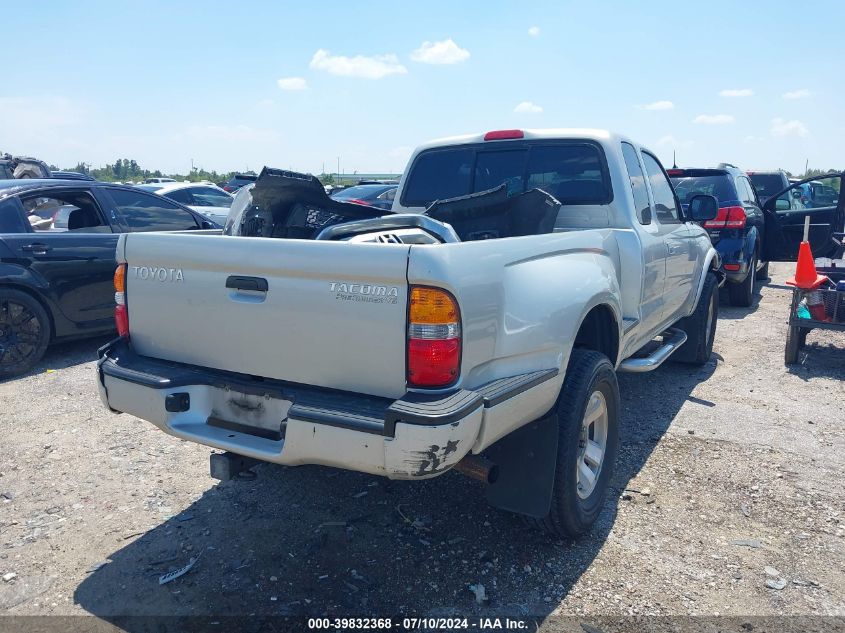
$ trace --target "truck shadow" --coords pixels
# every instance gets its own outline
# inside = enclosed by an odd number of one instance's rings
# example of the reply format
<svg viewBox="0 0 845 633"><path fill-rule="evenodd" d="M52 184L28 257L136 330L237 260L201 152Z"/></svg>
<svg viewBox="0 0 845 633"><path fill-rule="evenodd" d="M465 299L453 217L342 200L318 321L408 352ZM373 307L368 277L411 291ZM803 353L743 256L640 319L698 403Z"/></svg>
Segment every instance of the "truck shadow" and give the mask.
<svg viewBox="0 0 845 633"><path fill-rule="evenodd" d="M319 467L284 468L266 464L256 467L254 479L241 478L209 488L196 502L113 553L106 564L89 574L75 591L75 602L87 611L129 631L150 630L148 616L402 615L519 615L543 620L561 603L604 546L616 520L622 492L642 468L697 384L712 375L716 359L701 369L671 363L650 374L620 375L623 421L620 455L605 508L590 534L574 542L558 542L526 527L518 517L488 507L479 484L454 473L423 482L399 482ZM200 556L192 570L167 584L159 585L159 575L180 567ZM478 605L469 585L483 584L490 603Z"/></svg>

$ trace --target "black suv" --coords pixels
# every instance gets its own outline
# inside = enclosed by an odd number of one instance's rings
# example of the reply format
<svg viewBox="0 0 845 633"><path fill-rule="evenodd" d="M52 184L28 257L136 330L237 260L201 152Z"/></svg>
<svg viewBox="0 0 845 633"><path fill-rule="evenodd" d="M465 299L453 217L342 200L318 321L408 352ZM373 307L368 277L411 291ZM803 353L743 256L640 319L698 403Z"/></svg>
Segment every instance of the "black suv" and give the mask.
<svg viewBox="0 0 845 633"><path fill-rule="evenodd" d="M754 280L768 278L768 262L760 261L764 242L765 222L761 204L748 177L744 172L729 164L723 164L714 169L669 169L668 173L684 209L692 196L699 194L713 195L718 199L720 207L717 217L701 224L708 231L712 241L722 260L722 268L725 274L731 305L747 307L752 304L754 292Z"/></svg>
<svg viewBox="0 0 845 633"><path fill-rule="evenodd" d="M764 205L769 198L774 194L784 190L792 184L785 171L781 170L776 170L772 171L748 171L747 173L758 195L761 205Z"/></svg>
<svg viewBox="0 0 845 633"><path fill-rule="evenodd" d="M229 193L234 193L242 187L248 184L254 183L258 176L254 174L235 174L230 179L222 188Z"/></svg>

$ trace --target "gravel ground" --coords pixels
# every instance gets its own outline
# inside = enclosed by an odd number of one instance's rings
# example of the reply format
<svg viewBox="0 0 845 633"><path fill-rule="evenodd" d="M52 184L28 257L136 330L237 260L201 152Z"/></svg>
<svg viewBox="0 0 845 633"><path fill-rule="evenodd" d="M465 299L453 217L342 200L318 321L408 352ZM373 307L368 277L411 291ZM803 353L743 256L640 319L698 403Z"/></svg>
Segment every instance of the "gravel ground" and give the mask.
<svg viewBox="0 0 845 633"><path fill-rule="evenodd" d="M789 291L783 284L793 265L772 265L773 278L761 289L759 302L751 309L729 308L723 299L713 361L701 369L670 363L650 375L620 375L624 411L621 454L608 502L592 534L574 543L555 542L524 527L518 518L486 506L478 484L453 473L425 482L397 482L319 467L257 466L254 477L218 484L208 477L208 449L169 437L142 420L104 411L96 394L92 357L99 340L54 347L33 374L0 384L0 615L94 614L103 617L152 614L359 614L474 614L614 616L633 614L688 615L845 615L845 543L843 525L843 425L845 421L845 335L812 331L800 365L785 369L783 359ZM199 556L191 572L161 587L158 576L184 565ZM479 606L468 585L483 583L490 603Z"/></svg>

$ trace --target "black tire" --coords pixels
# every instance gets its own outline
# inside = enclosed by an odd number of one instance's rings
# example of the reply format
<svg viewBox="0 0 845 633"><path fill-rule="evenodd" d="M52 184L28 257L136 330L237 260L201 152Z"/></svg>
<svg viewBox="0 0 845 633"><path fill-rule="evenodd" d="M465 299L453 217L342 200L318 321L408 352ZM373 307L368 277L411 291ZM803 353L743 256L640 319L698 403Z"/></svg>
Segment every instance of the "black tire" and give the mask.
<svg viewBox="0 0 845 633"><path fill-rule="evenodd" d="M760 280L765 280L769 279L769 262L765 262L758 270L756 274L755 279Z"/></svg>
<svg viewBox="0 0 845 633"><path fill-rule="evenodd" d="M551 507L548 515L542 519L531 518L526 521L556 537L568 539L576 538L589 530L601 511L618 451L620 403L618 385L613 365L605 355L585 349L573 349L560 395L556 404L559 432L558 451ZM604 454L591 490L579 489L578 470L582 461L593 472L584 454L587 442L597 430L600 421L594 422L582 435L582 425L588 405L596 393L596 402L604 403L606 414L606 433Z"/></svg>
<svg viewBox="0 0 845 633"><path fill-rule="evenodd" d="M672 355L671 360L698 365L703 365L708 362L712 354L713 345L718 318L718 282L714 273L708 272L700 298L693 314L678 322L677 327L683 330L687 335L687 341Z"/></svg>
<svg viewBox="0 0 845 633"><path fill-rule="evenodd" d="M753 302L756 260L757 261L755 253L749 263L748 273L744 281L738 284L730 283L728 286L729 299L732 306L745 307L751 306Z"/></svg>
<svg viewBox="0 0 845 633"><path fill-rule="evenodd" d="M51 339L51 326L47 313L38 301L26 293L11 289L0 289L0 379L20 374L30 370L43 356Z"/></svg>
<svg viewBox="0 0 845 633"><path fill-rule="evenodd" d="M789 326L787 333L784 356L784 363L787 365L797 363L800 349L804 347L806 343L806 339L809 329L796 326Z"/></svg>

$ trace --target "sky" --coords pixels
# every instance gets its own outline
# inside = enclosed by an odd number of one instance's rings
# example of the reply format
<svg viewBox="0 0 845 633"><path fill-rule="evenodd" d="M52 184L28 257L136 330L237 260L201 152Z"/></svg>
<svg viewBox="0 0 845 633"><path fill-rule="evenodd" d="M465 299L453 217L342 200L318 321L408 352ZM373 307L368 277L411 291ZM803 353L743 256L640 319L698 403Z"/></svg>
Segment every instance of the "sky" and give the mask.
<svg viewBox="0 0 845 633"><path fill-rule="evenodd" d="M620 132L654 150L668 168L676 150L678 166L710 166L726 161L747 169L783 168L801 174L805 167L845 169L845 91L839 67L845 53L845 2L822 0L809 5L793 2L551 2L481 1L371 2L159 2L127 3L82 0L72 3L12 3L3 7L3 81L0 90L0 151L33 155L65 169L81 161L100 167L120 157L135 159L145 168L185 174L193 166L220 171L258 169L266 165L314 173L340 171L347 173L401 173L413 147L433 138L507 128L596 127Z"/></svg>

